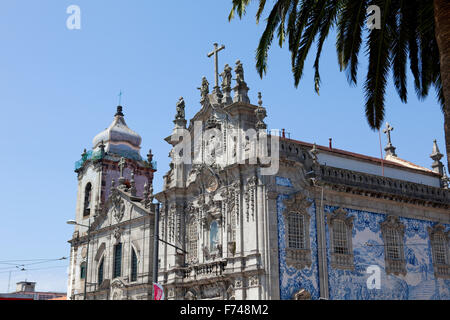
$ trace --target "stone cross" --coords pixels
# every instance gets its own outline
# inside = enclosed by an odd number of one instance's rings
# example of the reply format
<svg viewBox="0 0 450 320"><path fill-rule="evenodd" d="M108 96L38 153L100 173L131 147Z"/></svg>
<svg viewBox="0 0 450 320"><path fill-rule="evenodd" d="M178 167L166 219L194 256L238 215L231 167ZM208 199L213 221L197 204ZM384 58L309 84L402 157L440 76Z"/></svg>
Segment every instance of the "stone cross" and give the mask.
<svg viewBox="0 0 450 320"><path fill-rule="evenodd" d="M123 170L126 164L125 158L123 156L120 160L118 166L119 164L120 172L120 177L123 177Z"/></svg>
<svg viewBox="0 0 450 320"><path fill-rule="evenodd" d="M218 61L218 52L219 52L224 49L225 49L225 46L223 45L219 48L217 43L214 43L214 50L206 55L208 56L206 57L210 57L214 55L215 69L215 87L218 87L219 85L219 80Z"/></svg>
<svg viewBox="0 0 450 320"><path fill-rule="evenodd" d="M394 130L394 129L387 121L386 123L386 127L383 131L383 133L387 134L388 140L388 145L391 145L391 137L390 132Z"/></svg>

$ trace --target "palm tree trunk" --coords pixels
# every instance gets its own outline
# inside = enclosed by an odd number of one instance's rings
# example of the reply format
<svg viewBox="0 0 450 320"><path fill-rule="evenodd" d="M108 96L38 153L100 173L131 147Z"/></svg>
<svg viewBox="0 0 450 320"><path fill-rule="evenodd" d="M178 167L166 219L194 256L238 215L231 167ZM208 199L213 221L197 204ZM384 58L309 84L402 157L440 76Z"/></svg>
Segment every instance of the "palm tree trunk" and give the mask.
<svg viewBox="0 0 450 320"><path fill-rule="evenodd" d="M434 0L435 32L440 55L440 65L441 77L444 95L444 125L448 168L450 171L450 0Z"/></svg>

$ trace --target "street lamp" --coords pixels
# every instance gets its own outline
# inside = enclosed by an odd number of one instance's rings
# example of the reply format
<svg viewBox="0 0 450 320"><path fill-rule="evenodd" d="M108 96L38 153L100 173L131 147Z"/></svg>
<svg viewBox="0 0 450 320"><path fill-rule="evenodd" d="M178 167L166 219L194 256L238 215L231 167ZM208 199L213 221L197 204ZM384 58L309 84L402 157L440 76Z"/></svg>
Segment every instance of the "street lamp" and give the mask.
<svg viewBox="0 0 450 320"><path fill-rule="evenodd" d="M75 225L85 227L87 227L87 242L86 261L85 281L84 286L84 300L87 300L87 286L88 266L89 252L90 232L90 219L88 219L88 225L84 225L76 222L75 220L69 220L68 219L67 224L71 225Z"/></svg>

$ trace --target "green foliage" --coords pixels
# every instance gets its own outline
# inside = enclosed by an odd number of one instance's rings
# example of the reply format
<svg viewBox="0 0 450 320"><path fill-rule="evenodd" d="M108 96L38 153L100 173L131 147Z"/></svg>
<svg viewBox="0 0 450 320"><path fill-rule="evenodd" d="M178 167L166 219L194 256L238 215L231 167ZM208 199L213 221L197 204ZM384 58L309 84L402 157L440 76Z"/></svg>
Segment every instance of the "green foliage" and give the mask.
<svg viewBox="0 0 450 320"><path fill-rule="evenodd" d="M313 67L315 72L314 81L315 91L319 93L321 79L319 69L319 64L323 46L331 30L335 27L337 34L336 45L338 60L341 71L345 71L350 84L357 85L358 60L361 49L365 42L365 54L368 59L369 65L364 86L366 103L365 110L367 121L372 129L380 129L384 118L385 96L388 75L392 71L394 84L401 100L407 103L407 75L406 70L408 63L414 79L415 91L419 98L425 98L429 93L429 87L434 86L437 92L438 99L443 107L444 101L440 73L439 53L435 37L433 0L279 0L274 3L266 20L266 26L256 51L256 67L261 78L267 72L268 52L276 33L280 47L288 40L295 86L299 85L303 74L304 64L313 44L316 42L317 48ZM368 17L367 9L372 5L377 5L381 10L381 29L365 30ZM240 19L246 14L246 9L252 0L232 0L232 9L228 18L232 20L236 12ZM259 0L256 18L258 24L266 6L266 0Z"/></svg>

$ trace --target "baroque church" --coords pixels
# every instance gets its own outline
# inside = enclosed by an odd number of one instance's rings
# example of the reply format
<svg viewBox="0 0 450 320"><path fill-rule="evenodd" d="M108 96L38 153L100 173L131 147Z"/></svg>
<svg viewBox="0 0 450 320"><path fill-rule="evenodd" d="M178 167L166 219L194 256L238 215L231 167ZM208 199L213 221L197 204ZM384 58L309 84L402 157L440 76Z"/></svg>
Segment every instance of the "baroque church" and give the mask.
<svg viewBox="0 0 450 320"><path fill-rule="evenodd" d="M151 150L144 161L140 154L141 137L127 126L120 105L111 125L93 139L92 150L84 152L75 169L78 179L78 190L75 231L70 242L71 247L68 295L69 299L153 299L153 283L154 241L158 241L158 281L167 300L192 300L331 299L335 300L374 299L450 299L450 191L441 153L435 140L432 145L431 168L421 167L399 157L391 139L392 126L386 125L387 142L384 160L334 148L291 139L269 132L264 120L271 107L264 107L260 92L256 104L251 103L242 63L237 60L234 70L227 64L219 76L216 45L214 52L216 67L214 88L210 91L208 79L202 78L200 108L189 123L185 117L185 101L181 97L176 105L172 131L165 139L171 146L170 165L164 177L163 190L154 195L152 185L156 167ZM155 200L162 205L157 216ZM154 236L156 219L159 232Z"/></svg>

